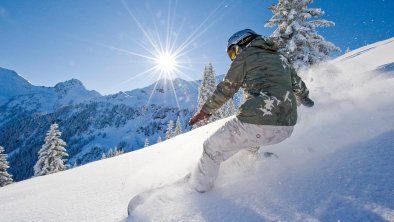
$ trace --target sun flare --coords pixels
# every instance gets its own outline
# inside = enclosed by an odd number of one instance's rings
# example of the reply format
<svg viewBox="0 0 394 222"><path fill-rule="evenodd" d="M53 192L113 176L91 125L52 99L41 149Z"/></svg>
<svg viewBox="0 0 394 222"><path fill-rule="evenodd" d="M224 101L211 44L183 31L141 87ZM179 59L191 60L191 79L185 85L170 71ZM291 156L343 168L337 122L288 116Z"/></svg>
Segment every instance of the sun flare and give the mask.
<svg viewBox="0 0 394 222"><path fill-rule="evenodd" d="M185 32L181 29L176 29L175 21L177 21L175 14L176 5L169 1L167 15L167 21L161 19L160 21L153 20L152 28L148 28L145 23L140 22L145 21L146 17L139 19L134 12L133 8L128 5L127 0L121 0L122 3L129 16L143 34L144 41L140 45L145 52L133 51L128 50L98 42L91 42L106 48L144 59L141 63L148 64L148 68L132 76L119 84L118 86L126 83L141 77L149 79L154 78L156 82L147 102L148 105L158 85L160 79L169 80L173 80L181 76L189 80L193 80L184 70L196 71L191 65L195 63L205 63L196 58L189 57L188 53L196 49L195 45L199 45L195 42L214 24L220 19L218 10L222 8L223 4L222 2L212 11L205 18L194 30L187 35L183 36ZM178 108L180 108L176 91L173 81L165 81L164 84L170 84ZM196 82L192 81L196 88L200 85ZM179 42L180 37L185 40Z"/></svg>
<svg viewBox="0 0 394 222"><path fill-rule="evenodd" d="M174 72L176 70L177 64L176 58L173 54L167 53L160 53L156 58L157 67L161 72L168 73Z"/></svg>

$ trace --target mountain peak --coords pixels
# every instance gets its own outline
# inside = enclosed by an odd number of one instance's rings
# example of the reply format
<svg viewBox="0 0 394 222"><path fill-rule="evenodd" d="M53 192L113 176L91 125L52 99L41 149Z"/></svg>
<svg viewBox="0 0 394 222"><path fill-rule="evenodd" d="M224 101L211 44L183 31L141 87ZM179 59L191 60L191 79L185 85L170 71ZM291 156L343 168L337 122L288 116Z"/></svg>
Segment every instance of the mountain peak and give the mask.
<svg viewBox="0 0 394 222"><path fill-rule="evenodd" d="M27 80L18 74L13 70L7 69L0 67L0 78L2 81L2 85L10 83L11 81L15 84L30 85L31 85Z"/></svg>
<svg viewBox="0 0 394 222"><path fill-rule="evenodd" d="M28 81L16 73L15 71L3 68L0 67L0 80L1 78L0 87L0 104L1 104L7 101L12 97L17 95L29 93L33 87Z"/></svg>
<svg viewBox="0 0 394 222"><path fill-rule="evenodd" d="M82 82L80 80L76 79L72 78L74 79L72 79L56 84L54 88L58 90L63 89L67 90L75 88L84 89L86 89Z"/></svg>
<svg viewBox="0 0 394 222"><path fill-rule="evenodd" d="M98 93L99 92L93 90L91 91L87 90L81 81L75 78L56 84L54 88L57 94L59 99L61 99L62 103L65 104L75 103L79 102L96 97L102 96Z"/></svg>
<svg viewBox="0 0 394 222"><path fill-rule="evenodd" d="M15 71L8 69L0 67L0 75L5 75L3 74L9 73L16 74L17 75Z"/></svg>

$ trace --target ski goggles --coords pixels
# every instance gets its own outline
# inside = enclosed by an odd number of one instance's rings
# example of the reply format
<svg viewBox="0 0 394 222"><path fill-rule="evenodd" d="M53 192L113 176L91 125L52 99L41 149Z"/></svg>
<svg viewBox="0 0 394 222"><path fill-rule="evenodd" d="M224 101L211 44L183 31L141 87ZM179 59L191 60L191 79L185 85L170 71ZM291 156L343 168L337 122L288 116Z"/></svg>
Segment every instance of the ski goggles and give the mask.
<svg viewBox="0 0 394 222"><path fill-rule="evenodd" d="M227 53L229 57L232 60L230 61L234 61L234 60L239 52L239 46L235 44L231 45L230 45L227 50Z"/></svg>

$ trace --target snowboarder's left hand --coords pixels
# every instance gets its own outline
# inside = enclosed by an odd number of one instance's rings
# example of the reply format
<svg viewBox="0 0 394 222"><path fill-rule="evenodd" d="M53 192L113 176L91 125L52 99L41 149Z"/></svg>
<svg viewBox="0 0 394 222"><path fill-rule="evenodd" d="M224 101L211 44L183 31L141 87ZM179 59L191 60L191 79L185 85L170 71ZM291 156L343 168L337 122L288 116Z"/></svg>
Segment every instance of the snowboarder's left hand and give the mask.
<svg viewBox="0 0 394 222"><path fill-rule="evenodd" d="M190 119L189 124L191 126L195 124L200 121L205 120L206 120L212 115L204 112L205 111L202 111L202 110L199 112Z"/></svg>
<svg viewBox="0 0 394 222"><path fill-rule="evenodd" d="M301 104L307 107L313 107L314 105L314 101L312 100L308 97L303 97L305 98L300 99Z"/></svg>

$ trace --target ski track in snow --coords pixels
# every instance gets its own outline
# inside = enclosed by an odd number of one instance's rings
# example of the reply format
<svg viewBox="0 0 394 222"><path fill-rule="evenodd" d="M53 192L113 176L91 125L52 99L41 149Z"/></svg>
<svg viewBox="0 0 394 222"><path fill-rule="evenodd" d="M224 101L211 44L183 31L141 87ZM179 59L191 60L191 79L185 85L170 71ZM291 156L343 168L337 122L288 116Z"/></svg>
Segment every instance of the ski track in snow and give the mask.
<svg viewBox="0 0 394 222"><path fill-rule="evenodd" d="M236 155L222 165L218 179L213 190L207 193L201 194L191 191L187 185L168 187L158 192L135 210L132 216L127 219L127 205L131 197L145 190L176 180L192 170L201 154L203 140L216 130L225 121L224 119L144 149L55 174L31 179L0 188L0 221L124 221L289 221L394 221L394 134L394 79L389 76L370 72L375 68L394 61L392 54L382 53L393 48L394 44L386 41L375 44L375 48L344 61L339 58L327 64L313 68L302 75L311 91L311 97L315 102L315 107L311 109L300 107L299 112L300 119L291 138L277 145L262 148L262 151L273 152L280 158L264 158L254 164L244 161L243 165L233 164L242 160L240 155ZM368 59L368 68L353 65L362 63Z"/></svg>

